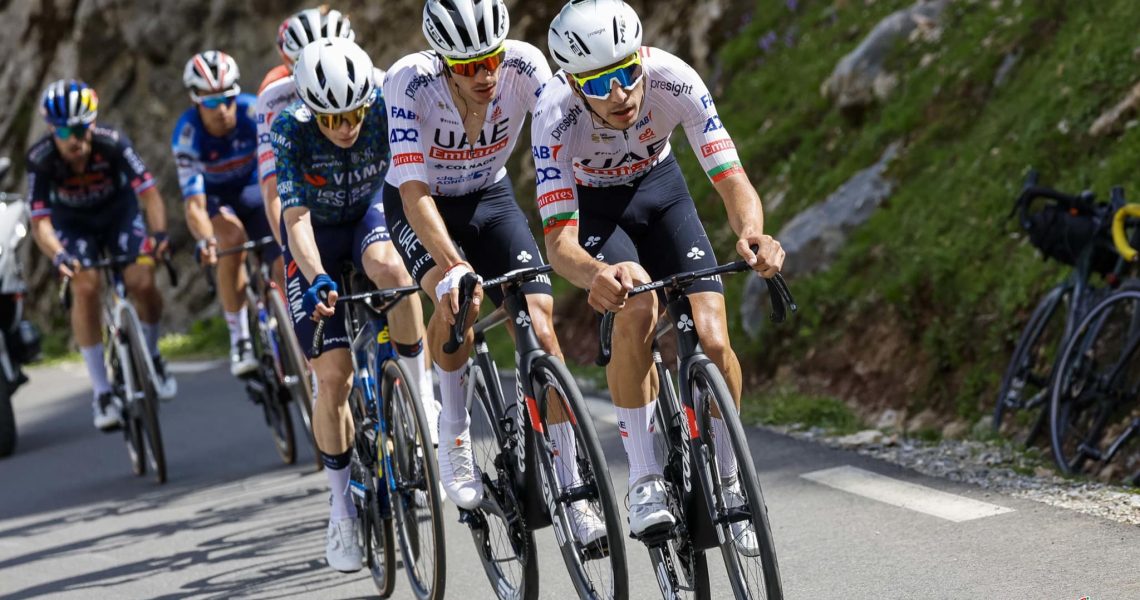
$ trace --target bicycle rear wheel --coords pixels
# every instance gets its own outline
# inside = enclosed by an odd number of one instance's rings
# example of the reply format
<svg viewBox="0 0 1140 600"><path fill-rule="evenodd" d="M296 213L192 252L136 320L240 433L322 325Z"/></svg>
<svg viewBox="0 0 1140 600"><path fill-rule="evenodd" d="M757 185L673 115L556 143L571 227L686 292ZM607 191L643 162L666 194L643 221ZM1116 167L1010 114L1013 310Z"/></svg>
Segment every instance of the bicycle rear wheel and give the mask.
<svg viewBox="0 0 1140 600"><path fill-rule="evenodd" d="M130 351L134 381L138 388L136 398L128 402L128 417L136 419L142 430L142 440L145 447L144 455L148 466L153 473L157 483L162 484L167 480L166 463L163 442L157 412L158 399L152 372L151 359L142 335L140 325L134 312L125 307L120 314L120 323L124 340Z"/></svg>
<svg viewBox="0 0 1140 600"><path fill-rule="evenodd" d="M492 363L484 367L480 356L470 370L468 388L468 408L472 419L471 430L474 463L481 472L485 494L482 506L478 509L461 514L461 518L471 530L475 547L493 591L500 600L532 600L538 598L539 578L534 533L528 529L523 518L523 505L516 494L514 481L520 467L513 448L525 438L504 429L507 423L513 423L515 427L524 426L516 421L505 421L501 403L505 400ZM488 373L497 378L488 382Z"/></svg>
<svg viewBox="0 0 1140 600"><path fill-rule="evenodd" d="M708 452L710 471L712 475L715 523L725 541L721 547L730 582L737 599L754 598L781 600L783 595L775 548L766 506L744 432L738 418L735 404L719 369L708 359L691 364L688 380L697 413L698 430ZM737 479L742 500L728 497L728 490L719 476L719 459L715 452L715 429L713 425L713 407L721 415L737 467ZM756 548L742 542L749 533L755 534ZM733 525L739 523L738 528L734 533Z"/></svg>
<svg viewBox="0 0 1140 600"><path fill-rule="evenodd" d="M542 426L537 439L538 461L548 506L553 506L556 536L571 578L581 598L609 598L622 599L628 597L628 578L623 531L606 460L589 414L576 383L562 362L553 355L540 355L531 365L532 388L537 399L544 400L546 411L539 416ZM556 416L556 406L566 417L576 450L578 479L563 482L556 467L555 445L552 441L550 419ZM589 546L574 538L572 521L582 517L587 510L604 522L606 535Z"/></svg>
<svg viewBox="0 0 1140 600"><path fill-rule="evenodd" d="M1001 383L993 416L994 432L1017 433L1019 441L1031 446L1043 428L1048 412L1048 393L1054 365L1063 341L1068 302L1071 286L1063 284L1051 289L1034 310L1018 341Z"/></svg>
<svg viewBox="0 0 1140 600"><path fill-rule="evenodd" d="M269 314L269 328L276 336L284 377L282 384L299 413L304 432L303 433L311 446L317 470L323 469L323 465L313 432L312 421L313 394L312 381L309 366L294 332L290 315L280 292L276 287L272 287L266 295Z"/></svg>
<svg viewBox="0 0 1140 600"><path fill-rule="evenodd" d="M251 298L248 311L249 330L254 333L251 340L254 354L258 360L258 367L251 381L247 381L247 388L253 386L252 392L258 395L277 453L285 464L293 464L296 460L296 448L293 422L289 407L289 392L278 375L277 364L274 348L279 346L277 333L273 328L272 319L266 318L263 324L261 316L263 311L269 310Z"/></svg>
<svg viewBox="0 0 1140 600"><path fill-rule="evenodd" d="M356 431L352 479L353 495L361 524L365 558L380 598L386 598L393 593L395 582L395 537L391 507L386 478L382 476L385 471L383 466L382 437L376 432L375 417L371 415L360 388L354 387L349 396L349 403Z"/></svg>
<svg viewBox="0 0 1140 600"><path fill-rule="evenodd" d="M1053 456L1064 473L1091 471L1105 479L1114 479L1132 472L1140 458L1123 447L1135 438L1136 400L1140 386L1140 291L1130 290L1115 293L1092 309L1081 322L1063 350L1052 389L1050 409Z"/></svg>
<svg viewBox="0 0 1140 600"><path fill-rule="evenodd" d="M381 392L392 445L389 449L397 488L392 496L397 538L400 544L405 570L414 594L421 600L444 597L446 567L444 531L438 469L435 459L427 419L414 384L397 360L388 360L382 364Z"/></svg>

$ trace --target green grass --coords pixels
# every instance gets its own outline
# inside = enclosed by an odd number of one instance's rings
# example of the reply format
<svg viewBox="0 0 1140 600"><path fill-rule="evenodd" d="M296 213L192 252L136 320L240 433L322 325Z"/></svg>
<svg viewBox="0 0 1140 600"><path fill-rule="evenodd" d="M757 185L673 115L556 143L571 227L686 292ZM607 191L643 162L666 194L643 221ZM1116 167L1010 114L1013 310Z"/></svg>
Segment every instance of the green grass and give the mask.
<svg viewBox="0 0 1140 600"><path fill-rule="evenodd" d="M834 434L842 434L853 433L861 428L861 422L851 409L841 401L831 397L803 394L789 388L782 388L769 393L758 395L746 396L742 403L742 420L747 423L761 423L769 425L799 425L805 427L820 427Z"/></svg>
<svg viewBox="0 0 1140 600"><path fill-rule="evenodd" d="M1110 185L1131 183L1140 146L1140 127L1114 137L1094 140L1084 134L1095 118L1122 98L1137 77L1133 50L1140 42L1140 14L1131 0L1000 2L954 2L947 7L940 41L903 44L888 63L901 75L896 94L855 124L820 97L819 88L836 64L886 14L913 4L913 0L836 3L829 0L803 0L795 13L781 3L759 2L751 23L719 52L720 72L734 74L718 93L718 107L759 191L785 190L787 201L766 215L768 233L774 233L800 210L826 197L853 174L875 162L889 143L902 140L906 147L887 175L898 183L895 195L846 244L830 270L791 282L800 308L797 333L776 329L741 347L746 360L770 376L779 363L797 363L811 351L824 352L843 338L852 322L886 320L912 351L896 368L900 377L919 368L918 386L901 402L921 402L971 420L989 410L987 393L994 390L1028 308L1064 271L1056 263L1043 263L1006 217L1026 169L1032 165L1042 171L1043 182L1069 191L1090 187L1106 198ZM722 256L730 256L733 240L721 206L685 144L676 145L703 217ZM1023 53L1005 86L993 88L993 78L1004 57L1016 49ZM795 37L790 48L782 42L765 54L755 41L769 31ZM738 305L743 277L729 283L729 307ZM730 311L733 331L740 331L738 313ZM933 61L920 68L926 54Z"/></svg>
<svg viewBox="0 0 1140 600"><path fill-rule="evenodd" d="M162 337L159 343L160 350L166 359L199 359L225 357L229 352L229 333L224 319L220 317L210 317L193 322L186 333L171 333Z"/></svg>

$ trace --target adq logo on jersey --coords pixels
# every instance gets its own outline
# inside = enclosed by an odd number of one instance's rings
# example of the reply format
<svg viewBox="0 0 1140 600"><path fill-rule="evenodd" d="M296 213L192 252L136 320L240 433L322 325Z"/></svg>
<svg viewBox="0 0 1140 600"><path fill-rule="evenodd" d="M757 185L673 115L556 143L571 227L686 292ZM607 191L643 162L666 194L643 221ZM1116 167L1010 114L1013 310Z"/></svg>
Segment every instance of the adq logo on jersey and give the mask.
<svg viewBox="0 0 1140 600"><path fill-rule="evenodd" d="M419 131L415 129L408 129L392 128L390 134L390 143L411 142L419 142Z"/></svg>
<svg viewBox="0 0 1140 600"><path fill-rule="evenodd" d="M559 168L552 167L537 169L536 171L537 185L541 185L547 181L560 180L562 179L562 174Z"/></svg>

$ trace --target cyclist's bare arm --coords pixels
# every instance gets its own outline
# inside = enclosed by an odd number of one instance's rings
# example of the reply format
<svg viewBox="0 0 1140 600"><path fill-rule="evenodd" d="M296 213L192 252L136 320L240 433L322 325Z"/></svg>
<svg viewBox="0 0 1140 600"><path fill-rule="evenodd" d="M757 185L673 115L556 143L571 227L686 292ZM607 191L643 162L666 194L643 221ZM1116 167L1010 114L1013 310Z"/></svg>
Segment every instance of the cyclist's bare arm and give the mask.
<svg viewBox="0 0 1140 600"><path fill-rule="evenodd" d="M280 229L281 203L277 190L277 179L275 174L264 177L260 185L261 192L266 215L273 235L279 244L282 238Z"/></svg>
<svg viewBox="0 0 1140 600"><path fill-rule="evenodd" d="M289 247L294 259L305 278L311 282L320 274L326 274L320 259L320 253L315 241L311 220L311 215L308 207L288 207L284 212L285 224L289 239Z"/></svg>
<svg viewBox="0 0 1140 600"><path fill-rule="evenodd" d="M32 233L37 245L44 254L50 259L55 257L58 253L64 249L49 218L44 218L32 220Z"/></svg>
<svg viewBox="0 0 1140 600"><path fill-rule="evenodd" d="M167 226L166 207L157 186L152 186L147 189L138 195L138 199L144 211L148 227L150 233L161 232L167 231ZM156 251L161 252L165 251L165 248L157 248Z"/></svg>
<svg viewBox="0 0 1140 600"><path fill-rule="evenodd" d="M713 184L724 202L730 225L738 237L736 249L741 257L753 264L753 269L766 277L772 277L783 267L784 251L772 236L764 235L764 219L761 201L745 172L741 171ZM758 252L753 252L752 246L760 247Z"/></svg>
<svg viewBox="0 0 1140 600"><path fill-rule="evenodd" d="M185 217L188 229L193 237L197 240L203 240L208 239L214 236L214 230L213 225L209 217L206 206L207 200L205 194L196 194L187 198L185 202Z"/></svg>
<svg viewBox="0 0 1140 600"><path fill-rule="evenodd" d="M549 229L545 236L545 244L553 269L577 287L590 290L589 301L591 306L600 312L608 311L617 312L624 307L626 295L633 285L632 275L621 265L609 265L597 260L583 249L578 240L578 227L574 225L567 225Z"/></svg>

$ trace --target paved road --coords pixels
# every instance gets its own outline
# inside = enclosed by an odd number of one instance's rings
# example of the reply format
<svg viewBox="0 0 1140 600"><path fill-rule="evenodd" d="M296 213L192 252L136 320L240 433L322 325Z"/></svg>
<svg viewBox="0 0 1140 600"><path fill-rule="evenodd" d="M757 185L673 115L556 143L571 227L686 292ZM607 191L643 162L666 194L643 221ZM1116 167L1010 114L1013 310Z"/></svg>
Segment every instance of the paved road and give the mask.
<svg viewBox="0 0 1140 600"><path fill-rule="evenodd" d="M258 414L223 368L183 365L180 397L161 412L171 479L165 486L131 476L120 436L100 434L91 428L87 393L80 364L33 370L31 383L15 399L21 437L17 455L0 463L0 598L365 598L374 590L366 573L341 575L323 565L323 535L327 503L324 475L312 472L307 449L295 467L281 466ZM870 459L801 442L760 430L749 432L772 517L788 599L931 598L1140 598L1140 529L928 478ZM470 537L448 506L448 598L489 598L491 590L470 551ZM538 532L543 598L568 598L573 595L549 530ZM624 494L626 473L610 410L596 404L617 490ZM629 542L632 598L658 598L644 551ZM963 498L986 502L990 516L957 522L929 514L964 502ZM860 495L836 489L837 475L861 473ZM710 570L721 586L725 583L718 556L710 556ZM406 581L400 578L395 597L409 598ZM827 486L804 476L831 477ZM889 476L885 483L863 472Z"/></svg>

